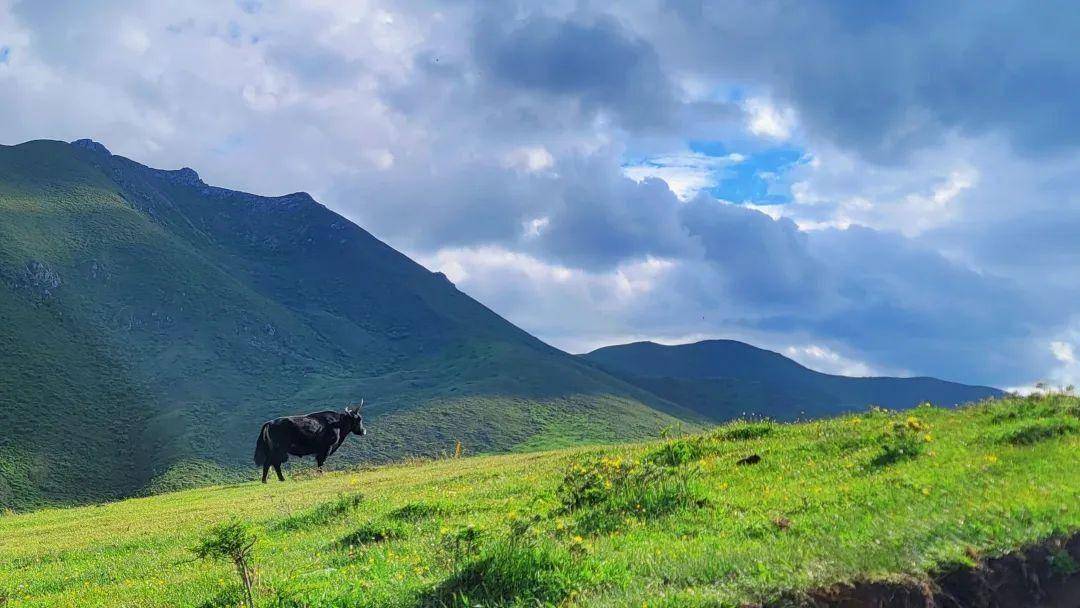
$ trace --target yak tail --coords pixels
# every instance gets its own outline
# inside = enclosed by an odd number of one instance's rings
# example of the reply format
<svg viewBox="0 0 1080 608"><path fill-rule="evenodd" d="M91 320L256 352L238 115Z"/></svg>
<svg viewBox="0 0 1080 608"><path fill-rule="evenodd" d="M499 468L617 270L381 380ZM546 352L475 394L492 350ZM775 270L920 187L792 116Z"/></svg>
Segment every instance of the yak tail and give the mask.
<svg viewBox="0 0 1080 608"><path fill-rule="evenodd" d="M268 422L262 426L257 442L254 457L255 464L261 466L265 464L272 449L272 442L269 430L270 423Z"/></svg>

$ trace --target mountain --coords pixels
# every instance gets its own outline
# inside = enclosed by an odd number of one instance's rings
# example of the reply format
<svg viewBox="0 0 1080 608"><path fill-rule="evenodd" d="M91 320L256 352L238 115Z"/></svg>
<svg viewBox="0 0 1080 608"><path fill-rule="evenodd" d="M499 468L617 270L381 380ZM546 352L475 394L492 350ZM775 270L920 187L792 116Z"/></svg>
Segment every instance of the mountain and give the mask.
<svg viewBox="0 0 1080 608"><path fill-rule="evenodd" d="M341 406L365 398L369 436L347 441L334 462L375 461L452 449L459 439L469 452L510 450L652 436L665 426L701 417L537 340L455 288L444 276L427 270L303 193L266 197L209 186L192 169L158 170L112 154L96 141L37 141L0 148L0 434L0 506L19 508L105 499L202 480L222 479L249 468L258 426L268 417Z"/></svg>
<svg viewBox="0 0 1080 608"><path fill-rule="evenodd" d="M889 408L906 408L925 401L947 406L1003 395L1002 391L990 387L965 385L927 377L849 377L825 374L807 368L777 353L732 340L708 340L691 344L667 346L649 342L640 342L601 348L581 356L598 367L646 390L714 420L727 420L749 414L765 415L779 419L829 415L874 404Z"/></svg>

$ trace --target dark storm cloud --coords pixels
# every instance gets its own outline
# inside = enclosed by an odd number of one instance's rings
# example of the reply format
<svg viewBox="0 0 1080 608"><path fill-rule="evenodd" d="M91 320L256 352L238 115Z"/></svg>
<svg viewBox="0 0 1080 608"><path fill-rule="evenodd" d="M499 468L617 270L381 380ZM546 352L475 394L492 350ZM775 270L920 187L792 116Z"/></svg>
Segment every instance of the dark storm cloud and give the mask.
<svg viewBox="0 0 1080 608"><path fill-rule="evenodd" d="M918 370L932 367L938 374L958 378L1018 378L1028 369L1049 364L1049 354L1044 345L1031 345L1031 336L1060 316L1051 303L1044 301L1009 278L978 273L950 261L932 249L897 234L855 227L845 230L825 230L811 235L809 252L824 263L837 284L838 301L814 323L813 331L858 345L868 358L890 366Z"/></svg>
<svg viewBox="0 0 1080 608"><path fill-rule="evenodd" d="M789 219L774 220L758 211L720 202L707 196L700 195L680 209L680 216L689 233L702 249L704 258L726 278L727 289L734 297L753 304L783 302L796 306L814 304L822 292L825 269L807 252L807 236Z"/></svg>
<svg viewBox="0 0 1080 608"><path fill-rule="evenodd" d="M488 18L481 23L475 39L475 52L481 67L497 82L541 94L577 98L586 112L610 111L627 125L633 127L657 126L668 120L676 105L674 86L660 66L658 55L649 44L627 32L613 19L602 16L579 20L532 15L520 20L505 21Z"/></svg>
<svg viewBox="0 0 1080 608"><path fill-rule="evenodd" d="M819 135L860 150L875 159L892 161L915 149L934 144L950 128L972 135L1002 130L1019 149L1031 153L1051 152L1080 145L1080 111L1076 91L1080 89L1080 61L1075 40L1080 39L1080 13L1073 2L935 2L885 3L843 2L671 2L666 3L677 20L659 36L679 57L680 65L686 69L715 72L718 62L724 71L764 85L795 106L806 127Z"/></svg>

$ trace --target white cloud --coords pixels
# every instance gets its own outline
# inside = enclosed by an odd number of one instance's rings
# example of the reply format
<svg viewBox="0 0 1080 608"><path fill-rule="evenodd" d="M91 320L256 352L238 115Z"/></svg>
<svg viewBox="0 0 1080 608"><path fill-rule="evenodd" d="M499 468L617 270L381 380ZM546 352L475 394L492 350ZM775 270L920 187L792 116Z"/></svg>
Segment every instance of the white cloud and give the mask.
<svg viewBox="0 0 1080 608"><path fill-rule="evenodd" d="M527 146L515 148L504 156L503 161L504 166L528 173L541 173L550 170L554 165L555 160L551 153L543 146Z"/></svg>
<svg viewBox="0 0 1080 608"><path fill-rule="evenodd" d="M828 347L814 344L797 346L789 346L783 350L783 354L814 370L830 374L858 377L881 375L878 371L867 363L843 356Z"/></svg>
<svg viewBox="0 0 1080 608"><path fill-rule="evenodd" d="M150 47L151 41L146 31L136 24L125 19L121 26L119 39L122 45L135 54L143 54Z"/></svg>
<svg viewBox="0 0 1080 608"><path fill-rule="evenodd" d="M971 211L965 205L965 198L969 198L977 191L982 173L978 147L965 143L936 154L927 154L905 166L885 166L868 163L840 150L824 146L814 154L814 161L793 167L794 182L791 187L792 203L760 209L775 218L786 217L796 222L802 230L844 229L853 225L900 232L909 237L917 237L931 230L960 221Z"/></svg>
<svg viewBox="0 0 1080 608"><path fill-rule="evenodd" d="M1054 356L1059 362L1067 364L1076 364L1077 360L1075 354L1072 344L1060 341L1052 341L1050 344L1051 351Z"/></svg>
<svg viewBox="0 0 1080 608"><path fill-rule="evenodd" d="M365 157L373 166L382 171L386 171L393 167L395 161L395 157L389 150L383 149L371 149L364 152Z"/></svg>
<svg viewBox="0 0 1080 608"><path fill-rule="evenodd" d="M685 201L691 199L699 193L718 184L725 168L744 161L744 156L734 153L718 157L692 152L684 152L651 157L640 163L623 166L623 172L626 176L639 182L648 178L658 178L664 180L679 199Z"/></svg>
<svg viewBox="0 0 1080 608"><path fill-rule="evenodd" d="M534 218L523 223L523 236L528 239L537 238L550 223L550 218L546 216L542 217Z"/></svg>
<svg viewBox="0 0 1080 608"><path fill-rule="evenodd" d="M791 137L796 122L794 110L790 108L779 108L771 102L762 98L750 98L744 104L744 110L747 115L747 128L756 135L781 140L785 140Z"/></svg>

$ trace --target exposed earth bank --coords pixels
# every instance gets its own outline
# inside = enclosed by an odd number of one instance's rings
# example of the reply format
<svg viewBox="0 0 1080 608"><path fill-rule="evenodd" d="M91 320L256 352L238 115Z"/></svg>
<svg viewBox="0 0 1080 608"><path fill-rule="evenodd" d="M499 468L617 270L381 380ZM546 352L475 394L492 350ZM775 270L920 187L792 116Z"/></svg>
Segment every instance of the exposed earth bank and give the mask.
<svg viewBox="0 0 1080 608"><path fill-rule="evenodd" d="M810 608L1080 608L1080 533L1066 539L1051 539L1022 551L982 561L978 566L962 568L941 576L931 582L916 580L886 582L876 581L861 582L850 585L839 585L812 593L808 598L783 602L772 607L797 606Z"/></svg>

